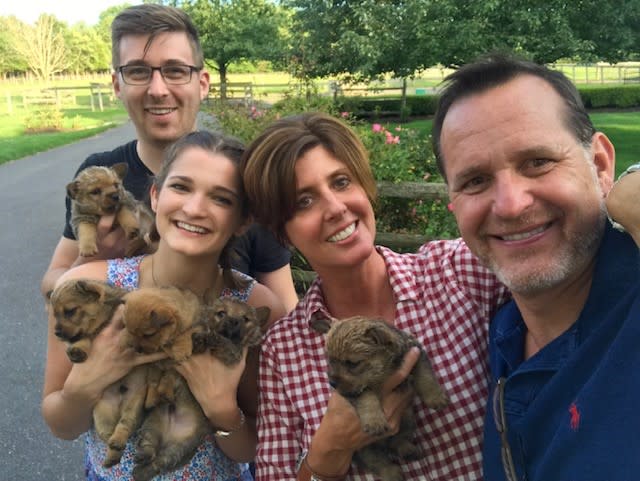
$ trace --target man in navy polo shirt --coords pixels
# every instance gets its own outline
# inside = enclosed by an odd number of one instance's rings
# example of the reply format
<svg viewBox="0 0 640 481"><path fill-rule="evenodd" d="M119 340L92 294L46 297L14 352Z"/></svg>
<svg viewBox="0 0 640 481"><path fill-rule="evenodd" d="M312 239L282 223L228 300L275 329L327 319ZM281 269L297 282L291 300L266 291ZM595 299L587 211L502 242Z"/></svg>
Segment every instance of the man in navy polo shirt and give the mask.
<svg viewBox="0 0 640 481"><path fill-rule="evenodd" d="M490 326L491 397L488 402L483 452L485 481L503 480L554 481L629 481L640 477L640 445L636 439L640 430L640 254L630 235L613 229L607 218L605 199L613 184L615 152L609 139L594 128L574 86L565 76L540 65L496 54L460 68L448 78L440 99L433 132L437 161L447 182L452 207L462 235L471 249L511 290L514 298L499 311Z"/></svg>

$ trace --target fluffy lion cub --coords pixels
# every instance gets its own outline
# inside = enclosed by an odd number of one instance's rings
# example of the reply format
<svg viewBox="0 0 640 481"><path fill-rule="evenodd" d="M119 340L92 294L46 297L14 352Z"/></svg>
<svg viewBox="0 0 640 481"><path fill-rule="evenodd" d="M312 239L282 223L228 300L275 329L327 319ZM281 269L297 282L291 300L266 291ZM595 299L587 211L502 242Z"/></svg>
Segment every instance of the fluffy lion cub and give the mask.
<svg viewBox="0 0 640 481"><path fill-rule="evenodd" d="M93 340L98 334L110 321L117 307L123 302L122 298L126 291L109 285L104 282L86 279L73 279L64 282L56 287L50 294L49 299L56 322L54 332L57 337L67 343L66 353L73 363L85 362Z"/></svg>
<svg viewBox="0 0 640 481"><path fill-rule="evenodd" d="M390 325L382 319L375 319L358 316L341 320L313 319L312 326L315 330L326 334L326 349L329 366L329 382L340 394L352 403L359 417L364 431L372 435L382 435L390 431L381 404L381 391L386 379L400 367L407 352L414 346L420 347L420 357L406 381L415 391L426 406L437 409L447 406L448 398L436 379L427 356L419 342L408 334ZM403 415L399 433L366 446L355 453L354 460L386 481L400 481L404 478L400 467L392 458L415 459L419 454L412 440L415 427L413 411L409 408Z"/></svg>
<svg viewBox="0 0 640 481"><path fill-rule="evenodd" d="M211 427L199 404L190 391L186 382L173 368L176 362L184 361L192 355L193 348L192 335L202 335L208 328L202 318L202 302L193 292L172 287L142 288L124 295L125 303L123 321L125 328L121 343L145 354L164 352L169 358L165 361L158 361L148 366L145 405L147 412L140 426L135 458L134 479L141 481L147 480L161 473L168 472L188 462Z"/></svg>
<svg viewBox="0 0 640 481"><path fill-rule="evenodd" d="M67 194L71 201L71 225L78 241L79 255L84 256L93 256L98 252L97 243L97 225L101 216L116 214L116 221L123 229L129 241L125 254L129 256L146 250L149 241L148 234L153 223L153 216L149 209L143 203L136 200L124 187L122 181L128 171L127 163L117 163L113 167L97 166L89 167L78 173L75 179L66 186Z"/></svg>
<svg viewBox="0 0 640 481"><path fill-rule="evenodd" d="M194 336L194 352L202 352L208 350L225 364L229 366L236 364L241 360L244 347L253 347L259 345L270 315L270 309L266 306L254 308L245 302L229 297L221 297L214 300L210 306L204 308L203 316L208 328L204 337L200 335Z"/></svg>

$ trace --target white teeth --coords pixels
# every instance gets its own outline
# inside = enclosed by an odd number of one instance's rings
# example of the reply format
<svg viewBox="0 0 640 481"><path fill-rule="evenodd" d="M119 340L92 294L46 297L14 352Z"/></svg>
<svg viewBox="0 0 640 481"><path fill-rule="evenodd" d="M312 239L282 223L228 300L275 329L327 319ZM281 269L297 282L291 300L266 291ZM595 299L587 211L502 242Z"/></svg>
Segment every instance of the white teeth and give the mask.
<svg viewBox="0 0 640 481"><path fill-rule="evenodd" d="M355 223L353 223L343 230L337 233L329 238L328 239L329 242L337 242L347 238L348 237L355 231Z"/></svg>
<svg viewBox="0 0 640 481"><path fill-rule="evenodd" d="M517 241L529 238L542 232L546 229L546 226L542 226L538 228L531 231L526 232L517 234L502 236L502 239L506 241Z"/></svg>
<svg viewBox="0 0 640 481"><path fill-rule="evenodd" d="M149 108L147 109L151 114L162 115L167 114L173 111L175 109L171 108Z"/></svg>
<svg viewBox="0 0 640 481"><path fill-rule="evenodd" d="M187 230L187 231L197 233L204 234L208 231L200 227L191 225L183 222L177 222L177 226L182 229Z"/></svg>

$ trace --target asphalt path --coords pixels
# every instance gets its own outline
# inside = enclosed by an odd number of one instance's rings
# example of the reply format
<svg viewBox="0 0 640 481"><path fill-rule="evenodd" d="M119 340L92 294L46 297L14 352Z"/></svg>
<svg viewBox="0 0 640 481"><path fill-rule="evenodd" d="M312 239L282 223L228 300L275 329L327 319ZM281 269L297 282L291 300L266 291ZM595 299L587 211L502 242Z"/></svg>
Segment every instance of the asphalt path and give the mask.
<svg viewBox="0 0 640 481"><path fill-rule="evenodd" d="M98 135L73 144L0 165L0 209L2 221L0 225L0 329L0 481L78 481L84 479L82 438L75 441L61 441L51 435L40 414L41 393L46 353L46 318L43 302L39 292L39 283L63 229L65 186L72 178L79 164L91 153L109 150L135 137L134 126L129 122Z"/></svg>

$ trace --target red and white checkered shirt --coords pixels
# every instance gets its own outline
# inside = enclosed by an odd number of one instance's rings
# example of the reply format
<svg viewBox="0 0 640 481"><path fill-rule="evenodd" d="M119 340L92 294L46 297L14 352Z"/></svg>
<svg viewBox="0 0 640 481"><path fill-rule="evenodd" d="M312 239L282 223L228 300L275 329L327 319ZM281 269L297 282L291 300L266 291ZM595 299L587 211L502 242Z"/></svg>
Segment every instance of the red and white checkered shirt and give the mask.
<svg viewBox="0 0 640 481"><path fill-rule="evenodd" d="M481 446L483 422L488 391L488 328L490 317L507 298L507 291L487 269L481 266L461 240L427 242L416 254L399 254L383 247L376 247L385 260L396 303L396 326L416 337L423 345L439 380L450 398L450 405L437 412L425 407L417 397L413 407L417 424L415 443L424 455L420 460L403 463L404 480L436 480L445 481L482 479ZM268 332L263 343L259 375L258 450L256 459L257 481L280 481L296 479L296 460L307 448L322 419L332 391L327 378L328 367L324 349L324 337L313 330L308 323L317 311L329 318L321 290L322 280L316 279L304 298L290 314L276 323ZM372 481L378 479L352 464L347 479Z"/></svg>

